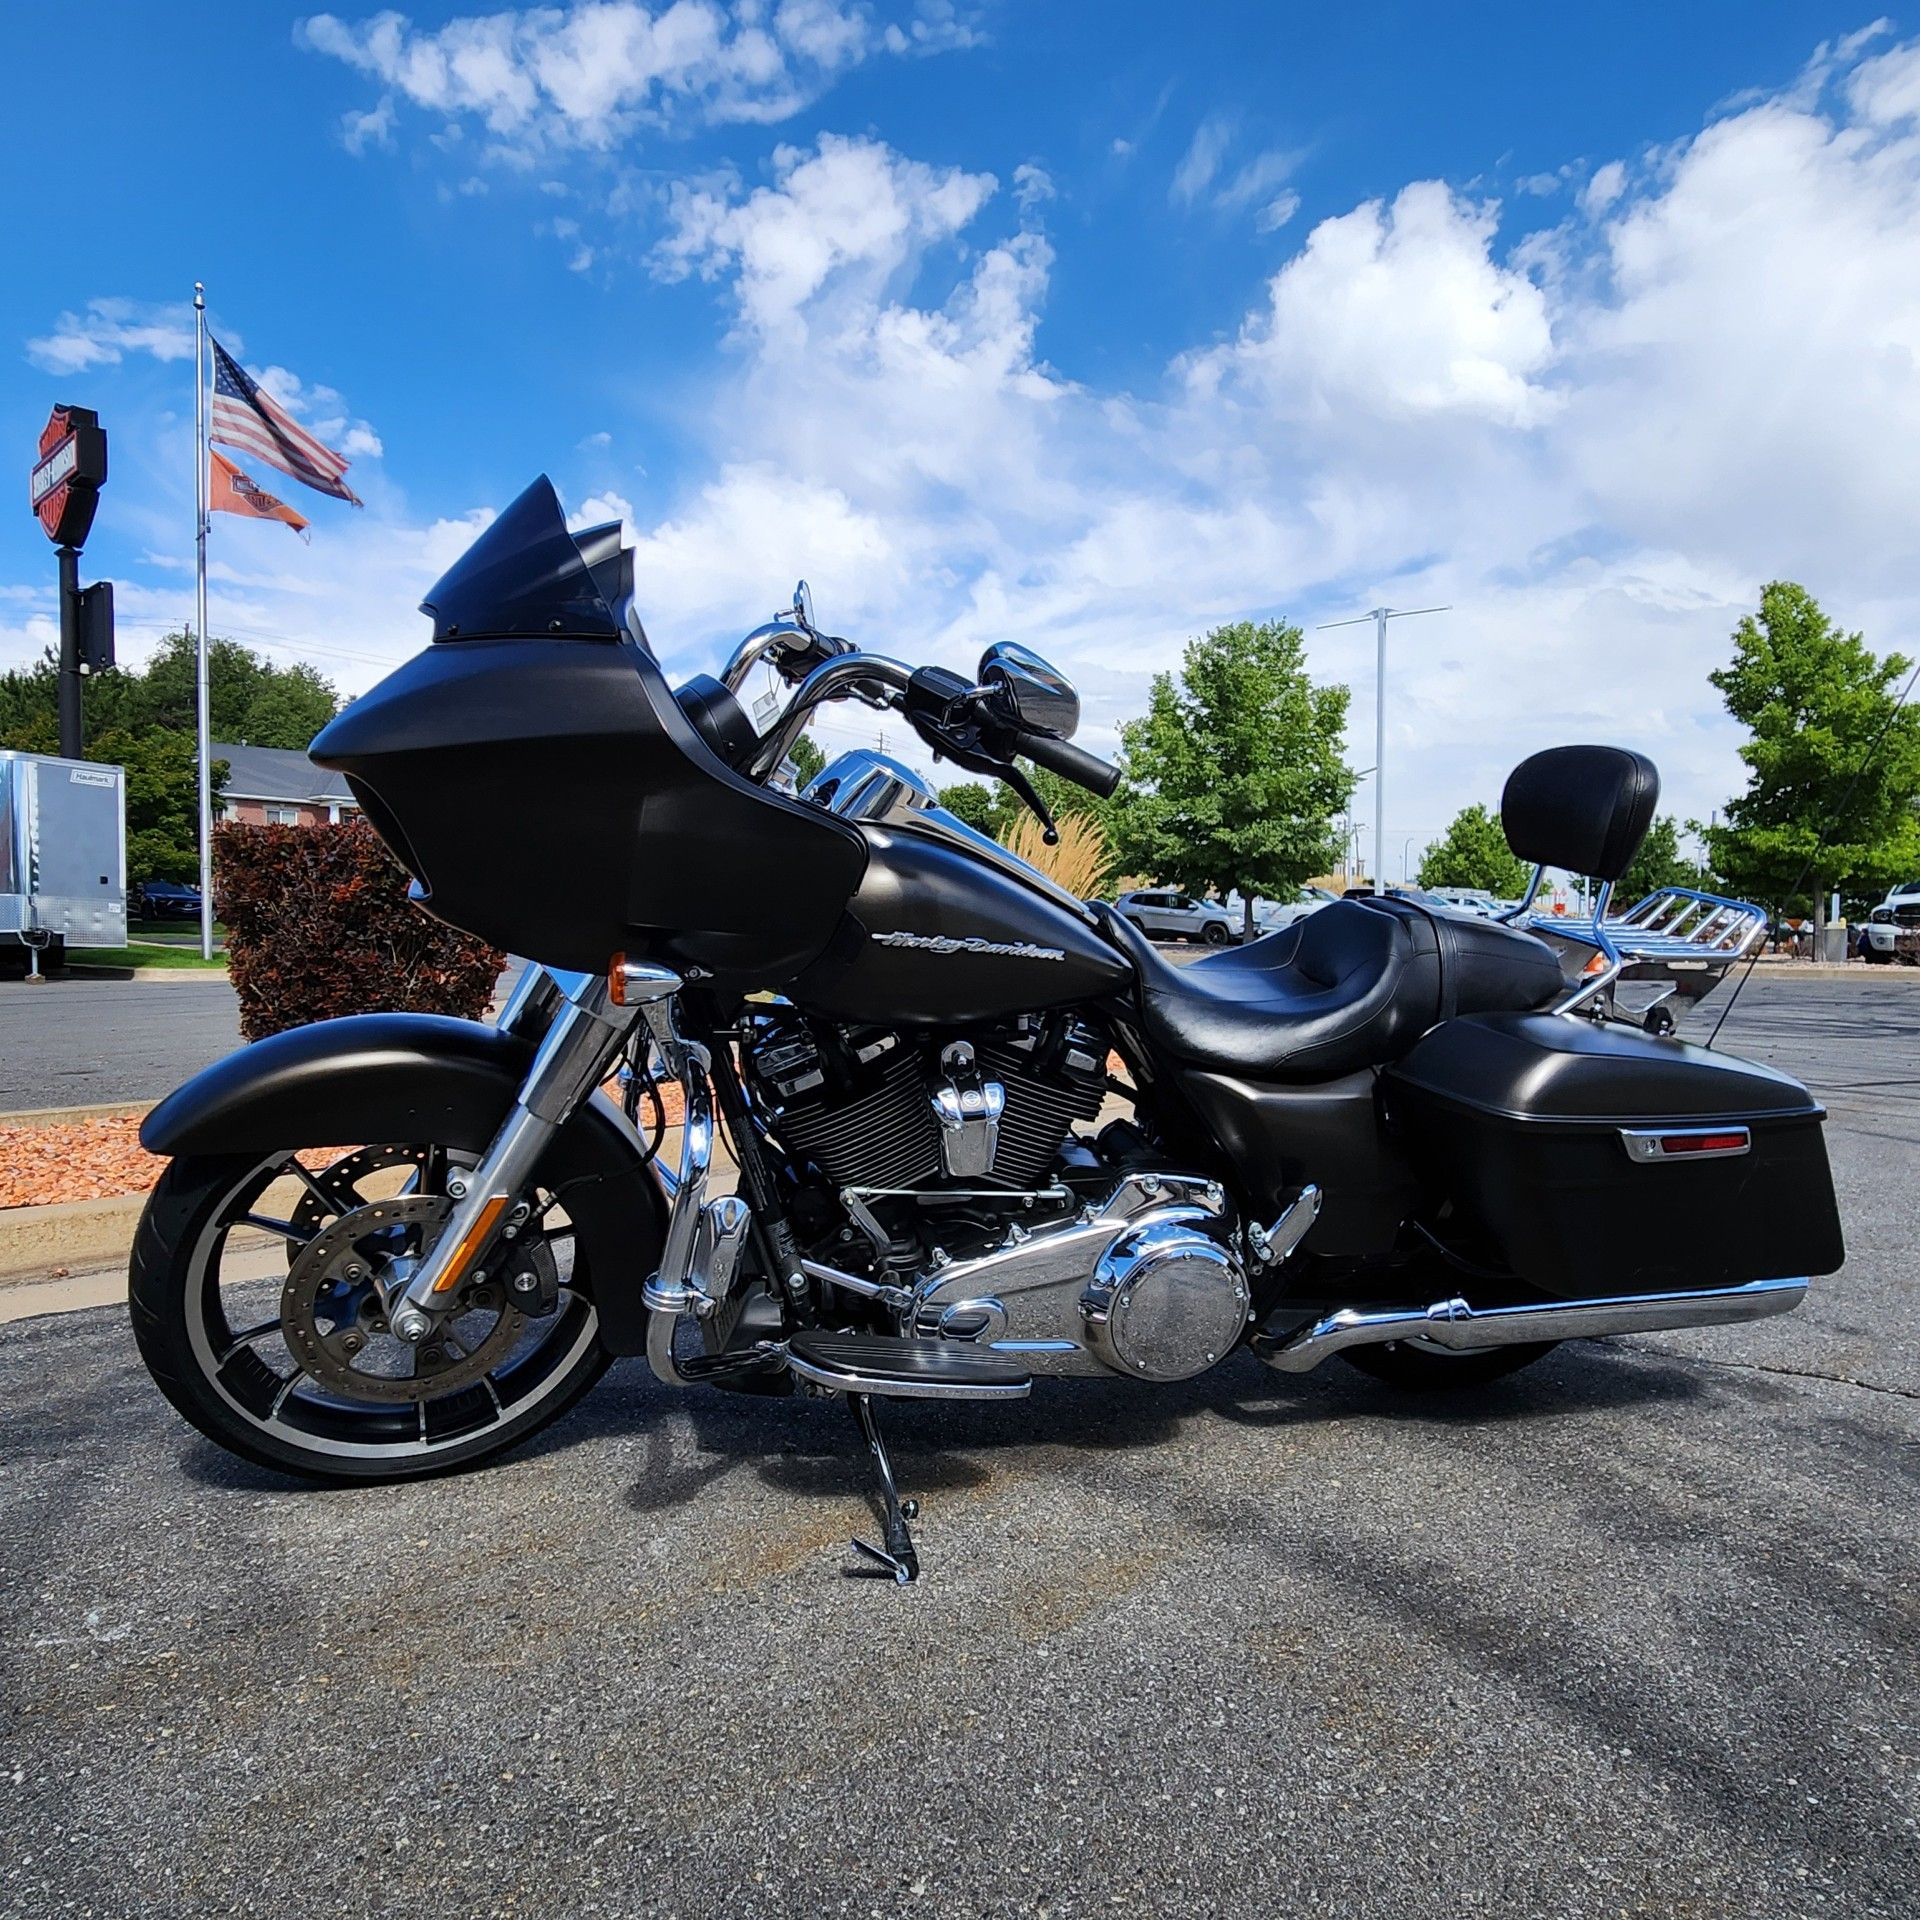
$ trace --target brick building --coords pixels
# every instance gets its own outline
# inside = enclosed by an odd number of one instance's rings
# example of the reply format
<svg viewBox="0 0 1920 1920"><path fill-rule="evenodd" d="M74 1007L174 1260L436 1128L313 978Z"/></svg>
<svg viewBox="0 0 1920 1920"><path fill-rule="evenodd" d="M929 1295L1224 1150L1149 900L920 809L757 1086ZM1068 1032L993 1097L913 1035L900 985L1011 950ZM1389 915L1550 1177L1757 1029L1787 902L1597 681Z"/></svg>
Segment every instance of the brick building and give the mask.
<svg viewBox="0 0 1920 1920"><path fill-rule="evenodd" d="M214 742L210 748L213 760L228 762L229 776L217 803L220 817L255 824L314 825L336 823L359 810L342 776L315 766L304 752Z"/></svg>

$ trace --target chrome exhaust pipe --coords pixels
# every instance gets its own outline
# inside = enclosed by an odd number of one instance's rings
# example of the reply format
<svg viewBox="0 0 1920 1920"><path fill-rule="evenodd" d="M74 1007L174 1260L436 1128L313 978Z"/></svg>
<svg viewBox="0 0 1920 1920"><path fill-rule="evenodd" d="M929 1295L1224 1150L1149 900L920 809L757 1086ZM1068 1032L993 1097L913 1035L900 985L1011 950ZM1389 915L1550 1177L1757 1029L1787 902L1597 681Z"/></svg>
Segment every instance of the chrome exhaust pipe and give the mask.
<svg viewBox="0 0 1920 1920"><path fill-rule="evenodd" d="M1421 1308L1342 1308L1268 1347L1256 1342L1256 1352L1269 1365L1286 1372L1305 1372L1344 1348L1406 1340L1462 1353L1504 1346L1749 1321L1788 1312L1801 1303L1809 1285L1803 1277L1754 1281L1724 1288L1567 1301L1544 1301L1477 1309L1458 1296Z"/></svg>

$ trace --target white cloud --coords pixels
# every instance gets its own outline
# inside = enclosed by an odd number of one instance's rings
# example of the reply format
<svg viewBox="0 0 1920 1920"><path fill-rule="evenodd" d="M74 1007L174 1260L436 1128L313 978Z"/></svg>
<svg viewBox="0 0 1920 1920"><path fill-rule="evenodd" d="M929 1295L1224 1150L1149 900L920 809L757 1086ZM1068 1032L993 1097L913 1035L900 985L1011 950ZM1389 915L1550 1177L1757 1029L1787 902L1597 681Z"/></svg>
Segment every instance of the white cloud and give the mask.
<svg viewBox="0 0 1920 1920"><path fill-rule="evenodd" d="M671 0L657 8L631 0L574 0L572 4L463 16L429 28L389 10L356 22L321 13L298 23L295 43L367 73L385 90L374 108L348 114L342 130L349 148L390 143L399 101L440 117L449 131L477 120L501 157L523 160L553 148L614 149L640 130L685 124L776 123L801 110L843 72L877 55L934 53L975 43L970 22L950 6L924 3L906 25L877 26L868 7L831 0L781 0L769 10L760 0Z"/></svg>
<svg viewBox="0 0 1920 1920"><path fill-rule="evenodd" d="M1278 195L1264 206L1255 217L1256 230L1265 233L1276 231L1291 221L1301 205L1301 197L1296 191L1288 190Z"/></svg>
<svg viewBox="0 0 1920 1920"><path fill-rule="evenodd" d="M1171 198L1177 203L1190 204L1204 192L1216 176L1232 137L1231 127L1220 116L1211 116L1201 122L1175 170L1170 187Z"/></svg>
<svg viewBox="0 0 1920 1920"><path fill-rule="evenodd" d="M1580 210L1590 218L1599 218L1619 200L1626 187L1626 167L1618 160L1607 163L1596 170L1579 195Z"/></svg>
<svg viewBox="0 0 1920 1920"><path fill-rule="evenodd" d="M1023 211L1029 211L1056 197L1057 189L1051 176L1044 168L1032 163L1024 163L1015 167L1013 174L1013 188L1015 201Z"/></svg>
<svg viewBox="0 0 1920 1920"><path fill-rule="evenodd" d="M1408 419L1443 413L1473 415L1513 425L1533 424L1553 413L1559 402L1537 379L1552 358L1553 345L1545 295L1525 274L1499 265L1491 255L1496 210L1458 198L1438 182L1405 187L1389 209L1375 201L1314 227L1304 249L1271 279L1267 310L1250 319L1234 346L1199 355L1189 375L1199 389L1250 382L1273 409L1291 418L1339 423L1360 414Z"/></svg>
<svg viewBox="0 0 1920 1920"><path fill-rule="evenodd" d="M739 197L732 182L675 183L669 202L669 230L652 255L656 273L668 279L735 271L741 318L762 336L806 337L805 308L834 283L860 299L871 298L928 246L957 234L994 190L993 176L932 167L903 159L879 142L828 135L812 153L784 146L773 153L774 184Z"/></svg>
<svg viewBox="0 0 1920 1920"><path fill-rule="evenodd" d="M1182 355L1163 394L1091 392L1039 358L1040 320L1055 263L1039 236L993 239L991 201L971 192L929 228L901 215L911 162L862 142L860 201L890 212L870 230L827 219L805 190L780 206L724 185L677 227L683 270L721 277L749 321L747 361L715 397L711 481L643 538L663 580L655 643L699 635L715 652L799 571L839 626L906 656L965 666L986 639L1018 636L1059 658L1082 684L1096 749L1188 637L1217 620L1278 610L1311 623L1388 602L1455 606L1394 636L1389 836L1436 832L1466 799L1492 799L1512 762L1554 738L1621 738L1661 761L1673 810L1702 816L1740 784L1735 732L1704 678L1766 578L1800 577L1885 648L1920 624L1920 561L1904 526L1920 483L1920 131L1901 106L1914 55L1898 48L1837 74L1821 108L1757 99L1654 155L1566 173L1588 182L1586 214L1542 239L1503 242L1493 205L1427 181L1315 224L1228 344ZM1355 686L1355 731L1371 758L1371 631L1313 634L1315 669ZM918 304L902 291L928 234L982 248L950 297ZM1189 175L1208 199L1234 180L1225 145ZM784 240L751 266L747 226ZM790 154L772 200L810 163Z"/></svg>
<svg viewBox="0 0 1920 1920"><path fill-rule="evenodd" d="M116 298L91 300L83 313L61 312L50 333L26 342L27 357L44 370L62 375L120 363L130 354L146 354L165 363L191 359L195 344L195 321L192 303L151 304Z"/></svg>

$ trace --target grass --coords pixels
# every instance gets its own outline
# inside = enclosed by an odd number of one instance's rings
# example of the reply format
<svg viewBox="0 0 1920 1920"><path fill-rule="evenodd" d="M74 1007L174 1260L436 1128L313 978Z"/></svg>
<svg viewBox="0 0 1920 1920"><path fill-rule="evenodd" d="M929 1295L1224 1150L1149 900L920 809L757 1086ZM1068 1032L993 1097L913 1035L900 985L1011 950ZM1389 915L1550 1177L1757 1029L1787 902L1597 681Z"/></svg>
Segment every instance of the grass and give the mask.
<svg viewBox="0 0 1920 1920"><path fill-rule="evenodd" d="M182 970L226 970L225 954L217 953L212 961L203 960L196 946L133 943L124 948L69 948L67 954L68 965L101 967L152 967Z"/></svg>

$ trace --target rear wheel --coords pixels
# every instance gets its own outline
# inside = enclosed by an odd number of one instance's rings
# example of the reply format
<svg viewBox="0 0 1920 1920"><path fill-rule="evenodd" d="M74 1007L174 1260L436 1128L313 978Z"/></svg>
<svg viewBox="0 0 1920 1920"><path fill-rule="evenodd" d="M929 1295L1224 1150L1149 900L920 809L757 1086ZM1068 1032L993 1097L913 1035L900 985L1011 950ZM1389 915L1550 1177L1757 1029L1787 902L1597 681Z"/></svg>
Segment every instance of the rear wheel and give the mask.
<svg viewBox="0 0 1920 1920"><path fill-rule="evenodd" d="M529 1196L534 1212L492 1277L471 1288L459 1311L416 1348L387 1331L387 1303L447 1214L446 1170L475 1162L473 1152L413 1144L260 1156L182 1157L169 1164L143 1213L130 1268L130 1316L143 1361L166 1397L197 1428L239 1457L319 1479L361 1482L406 1479L473 1464L527 1437L571 1407L607 1369L589 1279L564 1210L537 1182Z"/></svg>

